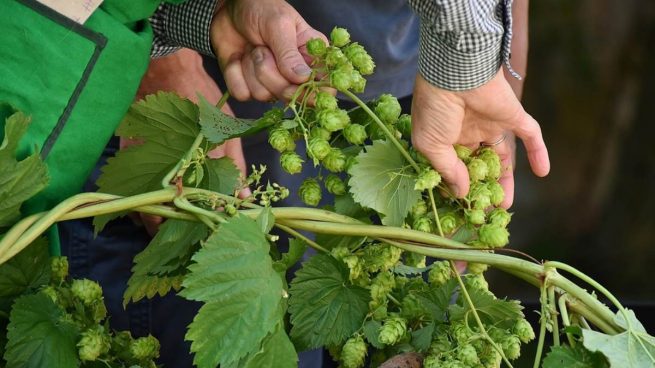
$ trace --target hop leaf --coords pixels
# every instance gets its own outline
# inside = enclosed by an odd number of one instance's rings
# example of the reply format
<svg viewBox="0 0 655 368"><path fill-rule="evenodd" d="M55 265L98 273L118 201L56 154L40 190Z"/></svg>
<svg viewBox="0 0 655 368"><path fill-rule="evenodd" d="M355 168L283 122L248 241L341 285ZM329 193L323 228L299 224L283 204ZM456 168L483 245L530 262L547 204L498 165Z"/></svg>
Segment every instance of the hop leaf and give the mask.
<svg viewBox="0 0 655 368"><path fill-rule="evenodd" d="M419 174L416 182L414 188L415 190L419 190L421 191L435 188L441 181L441 177L438 172L431 168L424 168Z"/></svg>
<svg viewBox="0 0 655 368"><path fill-rule="evenodd" d="M325 168L332 172L337 173L343 171L345 166L346 160L346 156L341 150L336 148L332 148L331 150L324 158L321 162Z"/></svg>
<svg viewBox="0 0 655 368"><path fill-rule="evenodd" d="M316 94L316 98L315 105L318 110L334 110L338 108L338 102L335 96L329 93L321 91Z"/></svg>
<svg viewBox="0 0 655 368"><path fill-rule="evenodd" d="M71 291L74 297L82 301L85 305L89 306L93 305L97 301L102 301L102 290L100 286L97 282L87 279L74 279L71 285Z"/></svg>
<svg viewBox="0 0 655 368"><path fill-rule="evenodd" d="M330 39L332 44L337 47L342 47L347 45L350 41L350 35L348 31L346 29L338 27L334 27L330 34Z"/></svg>
<svg viewBox="0 0 655 368"><path fill-rule="evenodd" d="M151 360L159 357L160 342L153 336L149 335L147 336L138 338L132 341L129 347L130 353L136 360Z"/></svg>
<svg viewBox="0 0 655 368"><path fill-rule="evenodd" d="M344 136L348 142L355 145L362 145L367 138L366 130L365 127L359 124L350 124L345 128L343 132Z"/></svg>
<svg viewBox="0 0 655 368"><path fill-rule="evenodd" d="M334 110L324 110L319 112L317 118L321 126L328 131L332 132L340 130L346 127L350 123L350 119L346 111L339 109Z"/></svg>
<svg viewBox="0 0 655 368"><path fill-rule="evenodd" d="M325 186L328 191L329 192L335 195L342 195L346 193L346 186L344 182L336 175L330 173L325 180Z"/></svg>
<svg viewBox="0 0 655 368"><path fill-rule="evenodd" d="M95 326L81 333L81 338L77 345L80 359L84 361L95 361L103 354L107 353L110 348L110 338L102 326Z"/></svg>
<svg viewBox="0 0 655 368"><path fill-rule="evenodd" d="M472 158L467 165L468 172L471 182L476 182L485 179L488 173L488 168L486 162L478 158Z"/></svg>
<svg viewBox="0 0 655 368"><path fill-rule="evenodd" d="M498 247L502 247L509 243L509 232L504 228L497 225L491 224L485 224L480 227L479 232L479 240L486 245L494 248Z"/></svg>
<svg viewBox="0 0 655 368"><path fill-rule="evenodd" d="M506 211L505 209L501 208L496 208L491 211L488 215L489 224L493 224L505 228L509 223L511 219L511 214Z"/></svg>
<svg viewBox="0 0 655 368"><path fill-rule="evenodd" d="M278 128L271 131L269 134L268 142L274 149L280 152L291 151L295 150L295 143L290 134L288 130L282 128Z"/></svg>
<svg viewBox="0 0 655 368"><path fill-rule="evenodd" d="M396 97L389 94L384 94L379 97L376 107L375 105L375 112L383 123L387 124L391 124L395 123L398 119L401 113L402 109Z"/></svg>
<svg viewBox="0 0 655 368"><path fill-rule="evenodd" d="M367 348L366 344L361 335L357 335L347 340L342 349L340 355L340 359L344 368L359 368L364 366L365 357L367 352Z"/></svg>
<svg viewBox="0 0 655 368"><path fill-rule="evenodd" d="M519 319L513 328L513 332L523 343L527 343L535 338L535 333L530 323L525 319Z"/></svg>
<svg viewBox="0 0 655 368"><path fill-rule="evenodd" d="M294 152L284 152L280 157L280 162L282 167L287 173L292 174L296 174L302 172L302 165L304 161L299 155Z"/></svg>
<svg viewBox="0 0 655 368"><path fill-rule="evenodd" d="M407 330L406 320L400 317L391 317L385 321L379 332L379 338L380 342L386 345L393 345L397 343L405 334Z"/></svg>
<svg viewBox="0 0 655 368"><path fill-rule="evenodd" d="M327 49L327 45L326 45L325 41L319 38L312 38L306 43L306 47L309 54L313 56L321 56L325 54Z"/></svg>
<svg viewBox="0 0 655 368"><path fill-rule="evenodd" d="M307 152L310 157L317 160L321 160L325 158L331 150L331 147L328 141L320 137L310 138L308 149Z"/></svg>
<svg viewBox="0 0 655 368"><path fill-rule="evenodd" d="M449 262L444 260L445 261L438 261L433 264L428 274L428 281L433 285L437 287L444 285L452 276L451 266Z"/></svg>
<svg viewBox="0 0 655 368"><path fill-rule="evenodd" d="M322 198L322 191L320 186L317 180L312 178L308 178L304 180L299 188L298 194L301 200L306 204L310 206L317 206Z"/></svg>
<svg viewBox="0 0 655 368"><path fill-rule="evenodd" d="M51 275L53 282L60 283L64 281L68 275L69 269L69 265L66 257L52 257L50 260Z"/></svg>

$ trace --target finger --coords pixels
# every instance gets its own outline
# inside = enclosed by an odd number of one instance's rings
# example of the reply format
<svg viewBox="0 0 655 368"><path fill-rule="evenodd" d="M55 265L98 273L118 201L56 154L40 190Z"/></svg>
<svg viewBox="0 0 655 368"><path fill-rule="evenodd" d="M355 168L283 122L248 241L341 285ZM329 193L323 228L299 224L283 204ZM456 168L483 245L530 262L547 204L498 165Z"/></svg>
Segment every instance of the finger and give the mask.
<svg viewBox="0 0 655 368"><path fill-rule="evenodd" d="M163 221L163 217L139 213L140 217L143 224L146 230L150 236L154 237L158 231L160 226Z"/></svg>
<svg viewBox="0 0 655 368"><path fill-rule="evenodd" d="M246 53L242 59L242 68L245 80L247 85L250 91L251 96L256 100L265 102L270 100L273 98L273 94L258 80L256 75L254 62L252 58L252 53Z"/></svg>
<svg viewBox="0 0 655 368"><path fill-rule="evenodd" d="M231 95L236 99L240 101L247 101L251 96L249 88L245 80L241 64L241 55L235 53L226 64L223 71L227 87Z"/></svg>
<svg viewBox="0 0 655 368"><path fill-rule="evenodd" d="M452 145L435 144L427 148L421 148L421 144L413 144L430 162L448 184L452 193L456 197L461 198L467 194L469 190L469 177L467 169L465 165L458 157Z"/></svg>
<svg viewBox="0 0 655 368"><path fill-rule="evenodd" d="M526 149L531 168L535 175L542 177L546 176L550 169L550 163L547 149L543 139L540 127L536 120L527 113L523 112L520 118L520 122L516 128L512 130L522 141Z"/></svg>
<svg viewBox="0 0 655 368"><path fill-rule="evenodd" d="M252 51L252 59L254 63L254 72L259 82L278 99L285 99L284 93L286 88L296 86L289 83L285 77L280 72L276 64L274 55L267 47L259 46Z"/></svg>
<svg viewBox="0 0 655 368"><path fill-rule="evenodd" d="M504 199L500 206L506 209L512 206L514 194L514 180L513 169L514 143L513 145L514 136L510 134L506 139L506 140L494 148L501 160L501 175L498 181L502 186L504 193Z"/></svg>
<svg viewBox="0 0 655 368"><path fill-rule="evenodd" d="M292 84L300 84L306 81L311 73L311 69L300 52L297 37L297 26L299 25L296 20L286 16L285 18L270 22L270 26L263 36L265 44L269 46L275 58L277 66L282 75Z"/></svg>

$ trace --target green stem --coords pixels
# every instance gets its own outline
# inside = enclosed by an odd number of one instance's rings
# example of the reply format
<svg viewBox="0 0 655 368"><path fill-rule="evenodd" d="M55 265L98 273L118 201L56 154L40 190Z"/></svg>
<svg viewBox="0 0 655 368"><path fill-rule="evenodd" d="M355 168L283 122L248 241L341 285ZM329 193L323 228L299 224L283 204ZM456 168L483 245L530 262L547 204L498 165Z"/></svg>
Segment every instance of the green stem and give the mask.
<svg viewBox="0 0 655 368"><path fill-rule="evenodd" d="M387 137L416 171L417 173L421 170L418 165L409 154L407 151L393 134L389 130L383 122L379 118L361 99L351 92L347 90L338 90L348 97L354 102L362 108L373 120L384 133Z"/></svg>
<svg viewBox="0 0 655 368"><path fill-rule="evenodd" d="M544 346L546 331L546 322L547 324L546 311L544 305L547 299L546 286L544 282L540 289L540 299L542 307L541 309L540 324L540 328L537 348L534 361L533 368L539 368Z"/></svg>
<svg viewBox="0 0 655 368"><path fill-rule="evenodd" d="M275 224L276 227L284 231L298 239L302 240L303 241L316 250L317 250L324 253L329 253L329 251L317 243L302 234L287 226L279 224Z"/></svg>
<svg viewBox="0 0 655 368"><path fill-rule="evenodd" d="M544 264L545 267L551 267L565 271L575 276L584 281L602 293L606 297L615 305L622 315L626 323L628 330L633 330L632 325L629 317L627 312L617 298L604 287L590 277L578 270L571 266L564 264L560 262L553 261L549 261Z"/></svg>
<svg viewBox="0 0 655 368"><path fill-rule="evenodd" d="M583 328L591 329L589 325L585 323L587 320L604 332L611 335L615 335L623 331L623 329L615 327L615 326L609 323L603 318L599 317L591 308L583 302L576 300L568 300L569 309L579 315L584 324Z"/></svg>
<svg viewBox="0 0 655 368"><path fill-rule="evenodd" d="M553 325L552 329L553 337L553 342L555 346L560 346L560 341L557 310L555 295L555 290L553 286L549 286L548 289L549 311L551 319Z"/></svg>
<svg viewBox="0 0 655 368"><path fill-rule="evenodd" d="M435 200L434 195L433 189L431 189L428 191L432 209L439 234L441 237L445 237L440 223L440 219L438 213Z"/></svg>
<svg viewBox="0 0 655 368"><path fill-rule="evenodd" d="M567 294L563 294L558 300L559 309L563 324L565 328L570 326L571 324L566 303L567 299ZM568 332L566 332L566 336L570 346L575 348L576 342L572 335Z"/></svg>
<svg viewBox="0 0 655 368"><path fill-rule="evenodd" d="M226 221L220 216L216 213L200 208L192 204L186 199L182 197L178 197L174 199L174 204L179 208L185 210L194 215L202 222L214 231L217 229L217 223L221 223Z"/></svg>
<svg viewBox="0 0 655 368"><path fill-rule="evenodd" d="M512 365L506 357L503 351L489 335L486 330L477 312L477 310L470 296L462 279L457 270L454 262L451 259L449 263L450 263L451 271L453 272L460 287L460 290L465 299L468 306L473 315L477 325L484 337L484 339L488 341L496 351L498 351L502 358L505 362L510 368L514 367Z"/></svg>

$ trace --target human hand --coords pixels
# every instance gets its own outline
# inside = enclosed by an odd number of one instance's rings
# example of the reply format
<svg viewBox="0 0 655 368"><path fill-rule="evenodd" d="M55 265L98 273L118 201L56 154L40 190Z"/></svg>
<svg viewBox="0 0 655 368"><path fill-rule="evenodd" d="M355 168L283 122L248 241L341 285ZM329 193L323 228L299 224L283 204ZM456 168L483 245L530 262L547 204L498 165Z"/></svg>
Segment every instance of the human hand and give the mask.
<svg viewBox="0 0 655 368"><path fill-rule="evenodd" d="M530 115L526 113L503 75L502 69L496 75L484 85L472 90L460 92L448 91L432 85L419 75L416 80L412 108L412 118L413 122L412 143L431 163L449 185L453 194L461 198L469 192L469 178L466 166L456 155L453 145L457 143L472 148L477 148L481 142L495 142L506 132L511 132L521 139L525 145L532 170L539 177L549 174L550 165L547 151L539 125ZM506 140L493 147L500 157L503 165L503 173L499 181L505 190L506 197L501 206L508 208L513 202L512 139Z"/></svg>
<svg viewBox="0 0 655 368"><path fill-rule="evenodd" d="M195 52L187 49L183 49L168 56L152 60L137 92L137 100L149 94L159 91L172 91L197 103L199 93L211 104L216 104L223 95L216 84L205 71L202 65L202 58ZM209 152L207 156L211 158L230 157L242 173L246 176L246 165L240 139L236 138L227 141L222 145ZM143 225L148 233L153 237L157 232L159 227L163 221L162 217L139 213L131 216L134 221ZM121 148L138 143L138 141L130 140L121 138ZM224 105L222 111L230 115L234 115L228 105ZM248 196L250 193L248 189L244 189L239 196Z"/></svg>
<svg viewBox="0 0 655 368"><path fill-rule="evenodd" d="M308 25L293 7L283 0L232 0L216 12L210 28L210 37L228 88L232 96L241 101L253 98L260 101L269 101L275 98L283 100L290 99L298 85L308 80L311 72L308 62L311 60L304 46L308 40L318 37L327 40L325 36Z"/></svg>

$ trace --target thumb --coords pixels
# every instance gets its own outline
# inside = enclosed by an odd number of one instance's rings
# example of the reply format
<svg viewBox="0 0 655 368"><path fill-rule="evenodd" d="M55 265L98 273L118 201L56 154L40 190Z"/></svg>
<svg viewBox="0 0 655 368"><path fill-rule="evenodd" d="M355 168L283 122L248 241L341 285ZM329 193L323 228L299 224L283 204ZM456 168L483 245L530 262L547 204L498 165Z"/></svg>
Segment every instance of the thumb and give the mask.
<svg viewBox="0 0 655 368"><path fill-rule="evenodd" d="M298 35L300 26L310 28L304 21L283 21L279 22L276 29L263 36L264 41L272 52L275 58L277 66L281 74L290 82L294 84L300 84L306 81L311 73L311 68L309 67L299 49L305 42L299 43ZM317 34L321 34L316 31Z"/></svg>

